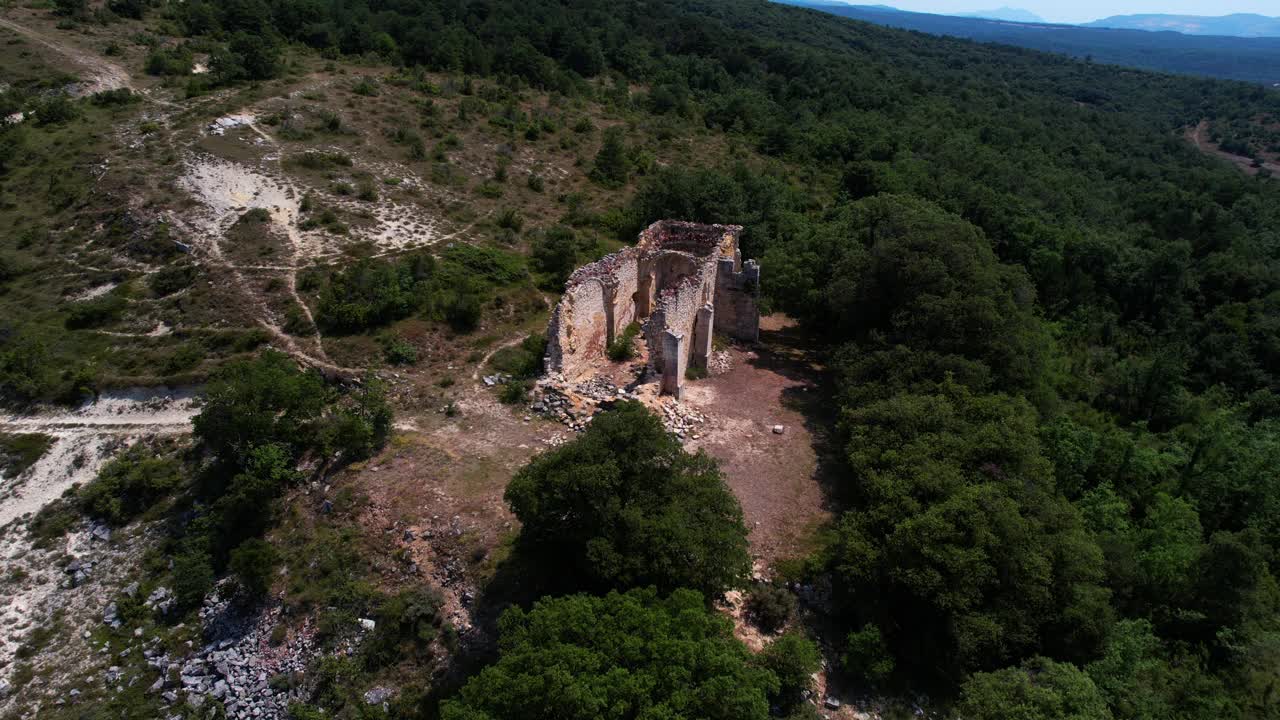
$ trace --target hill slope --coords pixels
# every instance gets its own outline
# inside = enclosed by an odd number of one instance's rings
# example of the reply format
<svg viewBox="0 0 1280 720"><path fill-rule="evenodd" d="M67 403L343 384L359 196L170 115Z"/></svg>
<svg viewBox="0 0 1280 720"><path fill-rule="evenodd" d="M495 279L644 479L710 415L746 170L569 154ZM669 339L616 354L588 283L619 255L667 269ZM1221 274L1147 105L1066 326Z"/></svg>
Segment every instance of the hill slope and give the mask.
<svg viewBox="0 0 1280 720"><path fill-rule="evenodd" d="M1204 16L1157 14L1117 15L1082 24L1087 27L1094 27L1151 31L1170 31L1190 35L1204 35L1246 37L1280 37L1280 18L1241 13L1222 16Z"/></svg>
<svg viewBox="0 0 1280 720"><path fill-rule="evenodd" d="M1266 37L1233 38L1184 35L1170 32L1156 33L1140 30L998 21L899 11L886 11L878 8L801 0L779 0L786 3L819 10L844 17L915 31L1011 45L1083 58L1090 58L1096 62L1167 72L1208 76L1268 84L1280 83L1280 38Z"/></svg>

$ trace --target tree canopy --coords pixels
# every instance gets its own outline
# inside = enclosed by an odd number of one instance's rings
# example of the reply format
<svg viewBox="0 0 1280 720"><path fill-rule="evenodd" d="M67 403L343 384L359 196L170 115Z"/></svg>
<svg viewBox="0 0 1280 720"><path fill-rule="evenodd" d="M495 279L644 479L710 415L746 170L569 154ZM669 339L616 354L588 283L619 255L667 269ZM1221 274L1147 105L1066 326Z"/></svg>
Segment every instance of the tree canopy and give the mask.
<svg viewBox="0 0 1280 720"><path fill-rule="evenodd" d="M522 524L520 540L534 561L569 587L595 590L653 585L665 592L684 587L715 595L732 586L750 570L745 529L739 504L727 487L714 460L703 453L689 454L663 427L659 419L638 402L625 400L609 411L597 415L585 431L569 443L538 456L516 474L506 490L506 499Z"/></svg>
<svg viewBox="0 0 1280 720"><path fill-rule="evenodd" d="M577 595L538 601L529 612L512 607L499 622L499 659L468 681L455 698L443 703L441 716L446 720L583 720L643 718L700 718L731 720L762 720L770 715L767 696L780 690L775 672L756 666L744 646L733 637L729 620L707 610L702 595L681 589L664 598L651 588L598 596Z"/></svg>

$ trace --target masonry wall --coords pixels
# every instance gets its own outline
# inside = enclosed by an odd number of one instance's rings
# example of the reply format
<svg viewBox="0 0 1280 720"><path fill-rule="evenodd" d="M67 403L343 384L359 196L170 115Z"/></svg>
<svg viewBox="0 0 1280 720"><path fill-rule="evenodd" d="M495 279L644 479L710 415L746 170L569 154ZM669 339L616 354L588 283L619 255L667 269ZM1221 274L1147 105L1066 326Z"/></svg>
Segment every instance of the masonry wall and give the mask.
<svg viewBox="0 0 1280 720"><path fill-rule="evenodd" d="M561 372L568 378L572 379L587 371L604 353L608 341L609 311L607 307L604 283L596 279L589 279L568 288L553 313L548 329L547 367Z"/></svg>
<svg viewBox="0 0 1280 720"><path fill-rule="evenodd" d="M752 342L758 341L759 332L759 311L758 307L760 283L759 265L754 261L746 261L739 272L734 269L734 261L729 258L720 258L716 279L714 324L716 331L737 339Z"/></svg>
<svg viewBox="0 0 1280 720"><path fill-rule="evenodd" d="M649 367L655 372L662 373L664 365L663 333L669 330L686 338L685 353L692 353L695 326L698 312L712 297L714 290L714 274L709 264L702 272L686 277L674 287L667 288L658 298L657 308L646 324L645 337L650 354Z"/></svg>
<svg viewBox="0 0 1280 720"><path fill-rule="evenodd" d="M618 261L615 267L614 278L615 283L613 295L613 333L610 339L621 335L629 324L637 320L636 296L638 291L639 273L639 251L634 248L627 248L618 253Z"/></svg>

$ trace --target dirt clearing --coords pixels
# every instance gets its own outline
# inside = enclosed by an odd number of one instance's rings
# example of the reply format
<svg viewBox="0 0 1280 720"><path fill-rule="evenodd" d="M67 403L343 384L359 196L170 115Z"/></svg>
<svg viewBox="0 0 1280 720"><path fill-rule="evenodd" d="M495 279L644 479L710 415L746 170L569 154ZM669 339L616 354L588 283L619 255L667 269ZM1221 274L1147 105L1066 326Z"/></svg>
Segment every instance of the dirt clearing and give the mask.
<svg viewBox="0 0 1280 720"><path fill-rule="evenodd" d="M740 501L750 535L751 551L760 568L767 568L779 559L796 557L807 552L815 530L831 517L821 479L820 453L829 425L820 415L819 368L795 322L781 315L761 318L761 340L756 347L734 346L729 349L731 368L725 373L686 384L686 403L712 418L698 438L685 443L689 449L702 449L718 459L728 482Z"/></svg>

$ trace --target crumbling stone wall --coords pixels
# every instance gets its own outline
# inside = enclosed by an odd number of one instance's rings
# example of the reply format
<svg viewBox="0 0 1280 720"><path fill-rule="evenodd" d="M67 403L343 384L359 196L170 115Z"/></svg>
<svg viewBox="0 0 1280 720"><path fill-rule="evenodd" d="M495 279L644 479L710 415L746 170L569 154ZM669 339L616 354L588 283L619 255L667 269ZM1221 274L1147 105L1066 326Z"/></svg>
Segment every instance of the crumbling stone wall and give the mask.
<svg viewBox="0 0 1280 720"><path fill-rule="evenodd" d="M715 306L715 330L736 339L752 342L758 341L759 329L759 315L758 304L760 284L760 270L756 261L747 261L738 269L731 258L720 258L716 279Z"/></svg>
<svg viewBox="0 0 1280 720"><path fill-rule="evenodd" d="M680 395L687 366L705 367L710 352L712 330L754 342L758 337L759 266L752 262L742 263L738 242L741 226L707 225L675 221L658 221L640 233L638 244L576 270L567 282L564 296L553 312L548 328L548 347L546 369L574 381L596 368L604 360L605 348L633 321L642 323L650 370L663 376L662 392Z"/></svg>

